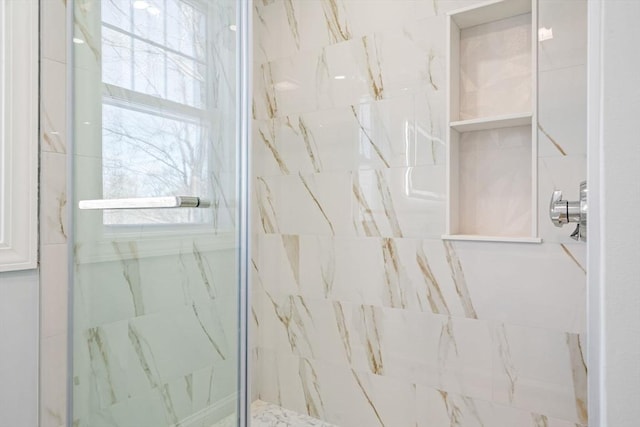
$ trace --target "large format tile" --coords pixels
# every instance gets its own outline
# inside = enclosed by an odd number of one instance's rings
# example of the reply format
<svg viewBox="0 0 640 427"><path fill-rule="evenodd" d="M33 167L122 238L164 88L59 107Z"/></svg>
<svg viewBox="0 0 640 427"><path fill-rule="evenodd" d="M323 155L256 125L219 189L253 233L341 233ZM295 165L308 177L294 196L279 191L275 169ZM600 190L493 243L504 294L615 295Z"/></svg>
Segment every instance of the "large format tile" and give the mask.
<svg viewBox="0 0 640 427"><path fill-rule="evenodd" d="M252 254L254 286L253 316L259 339L255 352L259 398L340 426L381 425L531 427L545 426L564 427L587 424L580 412L586 388L579 336L585 329L585 246L567 238L568 229L555 229L547 219L546 201L553 189L564 189L569 199L584 165L584 69L584 1L539 2L540 25L553 29L554 38L539 42L539 108L538 225L543 245L442 241L446 216L445 123L446 112L445 25L447 11L478 4L476 0L398 1L325 0L317 1L266 0L255 3L256 51L254 106L254 186L256 243ZM501 112L473 102L478 91L499 89L501 105L524 106L531 92L512 78L527 76L531 65L507 50L516 43L526 44L530 34L500 22L494 28L521 34L523 38L502 37L503 49L470 52L486 58L479 69L467 71L481 75L480 86L468 86L469 114L497 114ZM469 177L493 176L496 189L505 189L531 169L520 151L503 163L496 160L514 139L506 138L489 148L469 145L471 156L482 156L482 167ZM486 47L496 46L496 39L472 33ZM501 231L500 217L491 222L480 226ZM494 191L496 207L504 203L505 191ZM515 171L505 182L504 171Z"/></svg>

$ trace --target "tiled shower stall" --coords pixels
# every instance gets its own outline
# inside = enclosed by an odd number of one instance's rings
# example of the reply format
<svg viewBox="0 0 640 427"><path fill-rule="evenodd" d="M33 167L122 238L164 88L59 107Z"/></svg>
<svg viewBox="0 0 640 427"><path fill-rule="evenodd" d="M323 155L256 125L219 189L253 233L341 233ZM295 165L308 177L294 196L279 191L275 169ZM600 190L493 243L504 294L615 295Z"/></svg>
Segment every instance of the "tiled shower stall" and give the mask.
<svg viewBox="0 0 640 427"><path fill-rule="evenodd" d="M446 140L447 122L446 13L479 3L471 0L254 0L253 5L253 63L251 212L252 216L250 340L251 400L259 399L340 427L405 426L577 427L587 425L586 308L586 257L584 244L570 240L566 229L557 229L548 221L547 200L554 188L576 189L586 175L586 0L539 0L537 7L538 28L553 29L553 38L538 41L537 175L539 244L445 240L447 211ZM65 1L42 0L42 185L42 306L40 419L42 427L62 427L67 421L66 381L67 325L65 292L67 229L64 213L67 197L64 92L66 62ZM134 305L119 313L104 313L105 328L130 338L124 319L139 317ZM112 267L152 276L167 265L161 257L137 267L118 261ZM205 404L206 384L196 384L180 415ZM212 258L206 261L224 274L232 261ZM227 369L222 357L214 354L208 370ZM146 309L157 316L165 307L146 300ZM188 247L185 263L197 264L199 255ZM176 323L193 314L171 312ZM126 400L128 391L119 390L113 401ZM167 287L167 302L180 290ZM99 310L102 299L96 294L93 308ZM215 319L206 319L206 326L214 328ZM233 377L221 379L232 388ZM183 390L178 382L166 386Z"/></svg>
<svg viewBox="0 0 640 427"><path fill-rule="evenodd" d="M478 3L471 1L264 0L254 2L253 196L254 218L252 257L253 396L343 426L574 426L587 424L587 368L585 362L586 249L548 221L547 200L554 188L577 188L586 173L586 1L538 1L538 28L551 29L554 38L538 42L538 222L542 244L443 240L447 204L445 155L446 109L446 12ZM515 62L491 83L496 87L521 71ZM498 62L509 56L488 40L486 47ZM490 157L483 168L496 167ZM509 144L494 138L492 144Z"/></svg>

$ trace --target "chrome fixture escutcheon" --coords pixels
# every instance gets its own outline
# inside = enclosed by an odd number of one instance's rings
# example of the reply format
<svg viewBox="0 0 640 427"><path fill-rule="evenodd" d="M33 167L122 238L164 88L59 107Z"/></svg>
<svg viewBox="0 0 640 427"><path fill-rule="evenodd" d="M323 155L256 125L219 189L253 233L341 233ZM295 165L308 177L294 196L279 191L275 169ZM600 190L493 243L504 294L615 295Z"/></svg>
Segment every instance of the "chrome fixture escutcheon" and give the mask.
<svg viewBox="0 0 640 427"><path fill-rule="evenodd" d="M580 183L580 196L578 201L571 201L563 200L563 195L562 191L557 190L553 192L550 203L550 216L551 220L555 226L560 227L566 224L573 223L577 224L576 228L570 237L576 240L583 241L587 241L587 213L588 209L587 198L588 193L586 180Z"/></svg>

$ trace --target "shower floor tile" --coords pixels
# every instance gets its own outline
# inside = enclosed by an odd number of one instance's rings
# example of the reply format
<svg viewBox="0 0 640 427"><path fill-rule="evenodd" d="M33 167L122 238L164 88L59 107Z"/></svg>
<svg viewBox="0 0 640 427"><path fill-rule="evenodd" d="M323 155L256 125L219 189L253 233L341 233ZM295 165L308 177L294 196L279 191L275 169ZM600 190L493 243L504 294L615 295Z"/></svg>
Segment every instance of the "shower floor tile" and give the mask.
<svg viewBox="0 0 640 427"><path fill-rule="evenodd" d="M276 405L257 400L251 404L252 419L251 422L251 427L338 427L314 418L285 409ZM230 416L215 424L213 427L235 427L235 416Z"/></svg>
<svg viewBox="0 0 640 427"><path fill-rule="evenodd" d="M251 427L285 427L289 426L298 427L336 427L336 426L308 416L297 413L269 403L258 400L253 402L251 406L252 412L252 420Z"/></svg>

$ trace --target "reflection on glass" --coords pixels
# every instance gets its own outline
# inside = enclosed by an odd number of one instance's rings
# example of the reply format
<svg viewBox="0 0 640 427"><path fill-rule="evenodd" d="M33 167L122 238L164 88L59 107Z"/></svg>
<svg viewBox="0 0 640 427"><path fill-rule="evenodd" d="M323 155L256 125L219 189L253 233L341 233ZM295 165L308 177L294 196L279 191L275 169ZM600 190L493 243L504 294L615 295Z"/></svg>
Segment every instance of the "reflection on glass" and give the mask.
<svg viewBox="0 0 640 427"><path fill-rule="evenodd" d="M205 83L211 79L212 62L207 60L207 14L211 12L206 3L188 0L104 0L102 4L102 80L105 85L103 100L103 194L105 198L122 197L147 197L171 195L188 195L211 197L214 191L208 175L211 171L213 138L212 127L215 116L211 94L205 90ZM215 219L210 211L175 210L171 211L150 210L125 212L105 212L104 224L211 223Z"/></svg>
<svg viewBox="0 0 640 427"><path fill-rule="evenodd" d="M207 194L206 182L209 171L209 157L207 139L207 130L195 122L186 119L170 118L151 112L136 111L128 107L103 104L103 185L105 198L148 197L171 195L194 195ZM211 211L204 209L106 211L104 219L106 224L130 223L199 223L211 220Z"/></svg>

